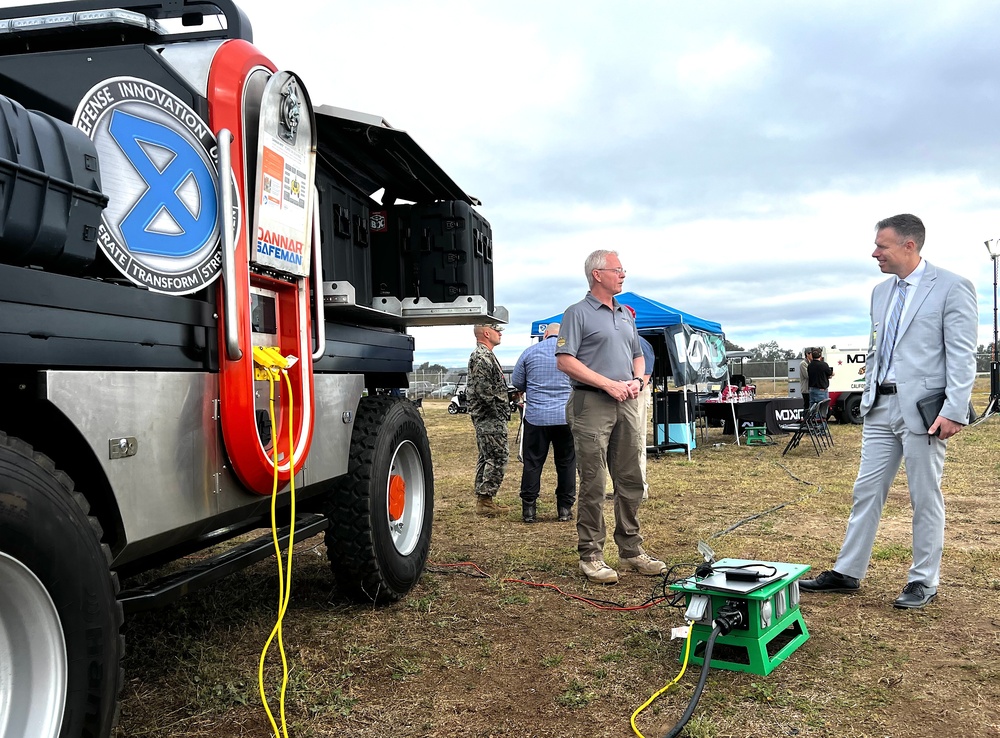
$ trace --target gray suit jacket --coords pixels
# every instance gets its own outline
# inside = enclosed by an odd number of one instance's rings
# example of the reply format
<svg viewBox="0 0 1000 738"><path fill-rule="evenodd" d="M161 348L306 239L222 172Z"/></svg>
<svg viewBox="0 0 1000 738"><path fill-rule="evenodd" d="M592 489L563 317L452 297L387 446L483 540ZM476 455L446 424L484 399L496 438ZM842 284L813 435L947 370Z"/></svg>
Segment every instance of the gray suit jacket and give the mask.
<svg viewBox="0 0 1000 738"><path fill-rule="evenodd" d="M900 404L906 426L912 433L927 433L916 407L918 400L945 389L947 399L940 414L947 418L964 424L968 422L968 408L976 370L976 345L978 326L978 310L975 289L969 280L928 263L905 316L898 329L893 361ZM895 289L896 278L892 277L874 287L871 300L872 337L866 363L866 381L860 412L863 417L874 404L879 361L887 311Z"/></svg>

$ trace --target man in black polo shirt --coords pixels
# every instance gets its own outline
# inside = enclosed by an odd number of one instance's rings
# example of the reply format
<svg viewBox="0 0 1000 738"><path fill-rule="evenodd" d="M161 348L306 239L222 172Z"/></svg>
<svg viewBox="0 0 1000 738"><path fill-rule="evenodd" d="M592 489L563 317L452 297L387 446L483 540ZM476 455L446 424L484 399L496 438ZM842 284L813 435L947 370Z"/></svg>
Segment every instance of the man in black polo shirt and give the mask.
<svg viewBox="0 0 1000 738"><path fill-rule="evenodd" d="M816 403L829 398L829 379L834 374L833 370L823 359L823 351L821 347L814 347L812 354L812 360L808 365L809 389L810 403Z"/></svg>

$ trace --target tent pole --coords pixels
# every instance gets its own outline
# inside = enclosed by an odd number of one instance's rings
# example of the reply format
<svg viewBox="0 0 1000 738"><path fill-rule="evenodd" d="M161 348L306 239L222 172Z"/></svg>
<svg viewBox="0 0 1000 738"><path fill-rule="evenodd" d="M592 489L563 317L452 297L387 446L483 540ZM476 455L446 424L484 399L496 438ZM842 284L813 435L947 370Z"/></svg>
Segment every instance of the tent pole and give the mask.
<svg viewBox="0 0 1000 738"><path fill-rule="evenodd" d="M730 400L731 411L733 422L734 435L736 440L736 445L740 447L740 436L735 408L735 402ZM727 388L731 384L730 379L731 379L728 362L727 360L726 369L726 384Z"/></svg>
<svg viewBox="0 0 1000 738"><path fill-rule="evenodd" d="M687 436L687 441L686 448L688 461L691 461L691 444L692 438L690 428L690 421L687 397L688 385L684 384L682 391L682 399L684 406L685 435Z"/></svg>

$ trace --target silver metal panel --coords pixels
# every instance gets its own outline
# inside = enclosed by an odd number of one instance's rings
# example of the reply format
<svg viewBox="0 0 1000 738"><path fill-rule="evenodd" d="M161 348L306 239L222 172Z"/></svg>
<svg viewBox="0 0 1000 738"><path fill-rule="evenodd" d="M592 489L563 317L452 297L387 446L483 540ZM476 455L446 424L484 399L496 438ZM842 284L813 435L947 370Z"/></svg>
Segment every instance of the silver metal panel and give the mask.
<svg viewBox="0 0 1000 738"><path fill-rule="evenodd" d="M315 388L315 418L312 445L303 475L305 484L312 484L347 473L351 438L357 411L364 385L364 375L338 375L318 374L314 376ZM344 413L350 413L350 422L344 422Z"/></svg>
<svg viewBox="0 0 1000 738"><path fill-rule="evenodd" d="M419 326L468 325L484 322L509 323L509 313L505 307L497 305L491 315L485 298L477 295L462 296L449 303L435 303L426 298L406 298L402 300L388 296L375 297L370 308L355 304L355 289L348 281L323 282L324 296L324 307L329 318L347 317L363 321L367 324L402 328Z"/></svg>
<svg viewBox="0 0 1000 738"><path fill-rule="evenodd" d="M225 464L217 418L218 376L210 373L46 371L44 395L79 429L104 471L118 504L125 532L126 545L116 556L115 564L130 561L209 530L211 517L242 508L267 506L268 497L246 491ZM315 375L315 428L310 452L303 470L295 476L297 489L346 473L354 421L364 384L363 375ZM112 458L110 443L128 438L135 455Z"/></svg>
<svg viewBox="0 0 1000 738"><path fill-rule="evenodd" d="M69 418L80 431L103 468L118 501L127 540L130 544L214 515L219 511L217 488L222 459L213 401L218 397L218 375L206 373L46 371L45 376L45 396ZM136 455L110 459L109 440L124 437L136 438ZM242 493L245 502L250 496Z"/></svg>
<svg viewBox="0 0 1000 738"><path fill-rule="evenodd" d="M153 47L189 85L203 96L207 97L208 78L212 61L216 52L223 41L212 40L158 45Z"/></svg>

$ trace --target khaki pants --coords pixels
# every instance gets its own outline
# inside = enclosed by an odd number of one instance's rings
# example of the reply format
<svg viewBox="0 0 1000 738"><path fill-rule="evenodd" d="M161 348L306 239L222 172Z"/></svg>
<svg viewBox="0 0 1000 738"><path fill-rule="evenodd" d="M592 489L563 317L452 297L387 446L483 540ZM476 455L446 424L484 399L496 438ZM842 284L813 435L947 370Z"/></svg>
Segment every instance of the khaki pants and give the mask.
<svg viewBox="0 0 1000 738"><path fill-rule="evenodd" d="M573 434L579 480L577 525L578 549L581 560L591 561L603 558L603 551L606 535L603 509L606 477L610 473L616 492L614 496L615 527L614 536L621 558L631 558L644 553L637 514L643 493L643 479L639 461L638 447L640 443L639 400L618 402L603 392L573 390L567 403L566 416Z"/></svg>

